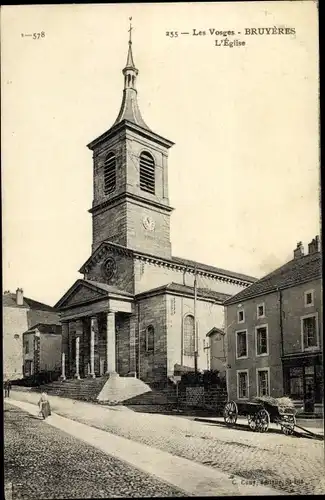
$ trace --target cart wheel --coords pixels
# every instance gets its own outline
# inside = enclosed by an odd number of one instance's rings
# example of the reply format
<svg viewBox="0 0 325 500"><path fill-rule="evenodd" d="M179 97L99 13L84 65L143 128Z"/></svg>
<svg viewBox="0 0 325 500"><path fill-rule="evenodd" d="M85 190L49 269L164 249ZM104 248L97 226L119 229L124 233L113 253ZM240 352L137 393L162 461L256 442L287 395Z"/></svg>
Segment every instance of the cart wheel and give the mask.
<svg viewBox="0 0 325 500"><path fill-rule="evenodd" d="M268 430L270 421L270 417L268 411L264 409L260 409L255 416L256 430L260 432L265 432Z"/></svg>
<svg viewBox="0 0 325 500"><path fill-rule="evenodd" d="M281 429L284 434L287 435L292 435L294 431L294 428L296 424L296 419L294 415L291 422L286 422L286 425L281 425Z"/></svg>
<svg viewBox="0 0 325 500"><path fill-rule="evenodd" d="M256 429L256 424L254 416L250 415L247 416L249 428L253 431L257 430Z"/></svg>
<svg viewBox="0 0 325 500"><path fill-rule="evenodd" d="M227 425L235 425L236 421L237 421L238 411L237 404L233 401L229 401L226 405L224 409L224 420Z"/></svg>

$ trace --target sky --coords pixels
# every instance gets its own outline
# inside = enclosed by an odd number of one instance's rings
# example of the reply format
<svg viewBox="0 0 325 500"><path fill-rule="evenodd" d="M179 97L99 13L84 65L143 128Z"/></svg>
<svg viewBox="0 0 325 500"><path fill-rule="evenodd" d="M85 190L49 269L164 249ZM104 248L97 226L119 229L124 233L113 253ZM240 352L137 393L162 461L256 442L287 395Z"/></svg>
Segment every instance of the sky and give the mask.
<svg viewBox="0 0 325 500"><path fill-rule="evenodd" d="M2 108L2 138L3 289L13 291L22 286L25 296L54 305L81 275L77 272L91 254L91 216L88 212L92 202L92 154L86 145L113 125L120 107L123 87L122 70L126 63L129 17L133 18L133 55L139 74L137 82L139 104L143 118L152 130L176 143L169 153L169 192L171 205L175 208L171 218L172 254L259 278L292 258L297 242L302 241L305 247L320 230L319 184L318 73L318 20L316 2L285 2L133 4L6 6L1 8ZM287 27L296 29L294 35L245 35L245 29ZM246 46L215 46L215 40L245 40ZM235 36L211 35L209 29L236 32ZM24 37L20 34L42 33L46 36ZM194 31L205 31L207 35L192 35ZM171 31L178 32L178 37L166 36Z"/></svg>

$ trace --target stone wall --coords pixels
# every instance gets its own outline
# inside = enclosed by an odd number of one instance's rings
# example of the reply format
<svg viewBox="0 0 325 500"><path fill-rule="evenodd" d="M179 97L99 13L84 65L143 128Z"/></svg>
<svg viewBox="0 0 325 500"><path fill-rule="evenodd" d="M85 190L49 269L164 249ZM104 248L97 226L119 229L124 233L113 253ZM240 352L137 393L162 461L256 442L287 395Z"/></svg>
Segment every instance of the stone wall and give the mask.
<svg viewBox="0 0 325 500"><path fill-rule="evenodd" d="M137 311L137 328L138 346L140 340L140 360L138 359L137 371L139 370L141 380L147 383L166 383L167 379L167 350L166 327L166 296L158 296L145 298L139 301L139 307ZM154 349L152 352L147 350L146 337L146 333L147 329L151 324L154 329Z"/></svg>

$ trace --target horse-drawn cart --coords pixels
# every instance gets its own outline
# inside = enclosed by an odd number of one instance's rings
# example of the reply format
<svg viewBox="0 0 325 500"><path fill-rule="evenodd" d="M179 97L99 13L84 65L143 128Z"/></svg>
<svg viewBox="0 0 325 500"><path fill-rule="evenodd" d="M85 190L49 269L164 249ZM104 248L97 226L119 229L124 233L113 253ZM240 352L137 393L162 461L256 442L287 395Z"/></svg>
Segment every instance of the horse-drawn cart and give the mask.
<svg viewBox="0 0 325 500"><path fill-rule="evenodd" d="M288 435L293 433L296 422L295 415L296 411L291 401L287 398L258 397L251 401L230 401L225 405L224 412L224 421L228 426L232 426L236 424L238 415L247 417L248 423L251 430L259 432L267 432L270 423L275 423L280 426L283 433Z"/></svg>

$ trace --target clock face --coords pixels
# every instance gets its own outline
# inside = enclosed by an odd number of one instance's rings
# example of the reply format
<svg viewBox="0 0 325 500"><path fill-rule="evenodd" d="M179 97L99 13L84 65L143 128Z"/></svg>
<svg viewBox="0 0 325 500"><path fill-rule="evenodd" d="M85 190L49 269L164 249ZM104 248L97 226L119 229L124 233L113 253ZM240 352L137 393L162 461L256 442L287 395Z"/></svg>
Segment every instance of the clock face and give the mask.
<svg viewBox="0 0 325 500"><path fill-rule="evenodd" d="M143 219L143 224L145 228L146 229L150 231L154 230L155 226L155 223L153 219L149 216L145 216Z"/></svg>
<svg viewBox="0 0 325 500"><path fill-rule="evenodd" d="M116 263L114 259L113 258L109 258L104 262L103 267L105 274L108 279L111 279L116 269Z"/></svg>

